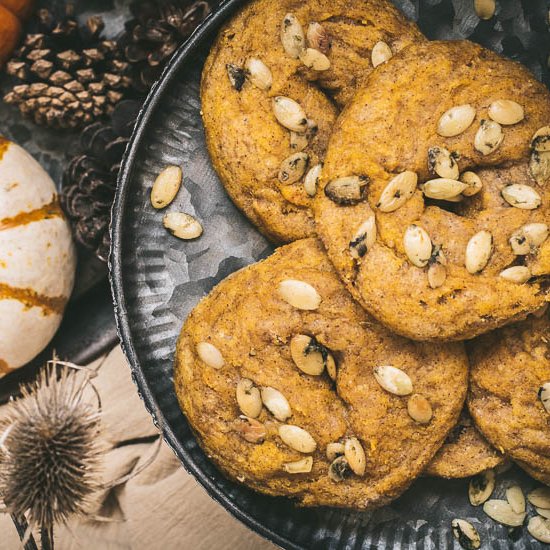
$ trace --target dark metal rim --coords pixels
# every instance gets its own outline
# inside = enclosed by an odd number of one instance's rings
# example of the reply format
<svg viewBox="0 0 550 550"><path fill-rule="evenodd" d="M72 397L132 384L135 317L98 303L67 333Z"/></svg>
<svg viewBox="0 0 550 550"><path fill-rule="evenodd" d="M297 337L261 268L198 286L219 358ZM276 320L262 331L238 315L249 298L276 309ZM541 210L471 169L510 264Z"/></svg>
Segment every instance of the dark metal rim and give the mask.
<svg viewBox="0 0 550 550"><path fill-rule="evenodd" d="M137 387L140 396L157 426L162 426L163 436L165 440L183 464L186 470L193 475L206 490L210 497L219 503L235 517L257 533L282 547L297 550L304 549L287 538L267 527L239 508L220 491L213 482L193 461L187 452L182 447L159 407L145 377L136 351L128 318L123 286L122 265L122 231L125 214L125 207L138 151L144 138L149 123L162 97L176 76L180 68L217 29L245 0L226 0L216 12L211 14L176 52L166 67L157 83L152 88L138 116L131 138L124 155L118 178L118 183L112 211L111 234L111 250L109 258L109 278L111 285L117 329L123 351L132 371L132 378Z"/></svg>

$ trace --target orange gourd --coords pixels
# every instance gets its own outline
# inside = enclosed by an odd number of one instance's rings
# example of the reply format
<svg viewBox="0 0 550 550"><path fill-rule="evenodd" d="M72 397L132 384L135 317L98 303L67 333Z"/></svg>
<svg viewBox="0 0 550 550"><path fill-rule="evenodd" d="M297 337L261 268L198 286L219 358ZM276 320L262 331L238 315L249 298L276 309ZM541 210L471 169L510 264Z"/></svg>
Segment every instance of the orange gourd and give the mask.
<svg viewBox="0 0 550 550"><path fill-rule="evenodd" d="M17 44L19 40L22 30L22 23L25 18L29 16L33 8L34 0L0 0L0 68L8 60Z"/></svg>

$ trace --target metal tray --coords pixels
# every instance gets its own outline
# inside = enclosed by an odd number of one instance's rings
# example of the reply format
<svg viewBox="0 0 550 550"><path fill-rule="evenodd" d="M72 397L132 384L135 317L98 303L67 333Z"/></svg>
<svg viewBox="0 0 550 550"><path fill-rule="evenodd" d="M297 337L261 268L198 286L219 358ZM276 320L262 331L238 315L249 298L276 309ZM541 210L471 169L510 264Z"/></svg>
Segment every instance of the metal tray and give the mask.
<svg viewBox="0 0 550 550"><path fill-rule="evenodd" d="M172 385L175 343L184 319L202 296L230 273L269 254L273 248L239 212L225 193L212 167L206 150L200 112L199 81L204 60L217 29L243 4L243 0L228 0L203 25L177 53L150 94L140 115L123 163L113 214L110 272L119 334L141 397L158 425L162 426L165 438L188 471L195 476L213 498L252 529L281 546L294 549L459 548L451 533L450 524L454 517L469 519L477 527L484 542L483 548L542 548L524 531L511 533L468 504L466 480L446 481L422 477L400 498L389 506L368 513L325 508L300 509L289 499L263 496L226 479L207 458L198 445L179 407ZM518 10L527 13L519 1L501 2L500 8L510 18L480 24L474 15L471 1L417 1L401 0L396 2L408 16L418 19L431 37L455 38L478 32L495 49L507 53L504 47L511 31L500 30L506 25L513 31L517 26L529 40L521 54L540 78L547 77L546 58L541 50L546 30L526 33L531 27L518 19ZM202 220L206 232L197 241L184 242L170 236L162 226L163 213L154 211L149 204L150 185L161 168L174 163L184 166L184 184L175 202L168 208L188 212ZM535 485L526 475L513 468L503 479L519 481L526 490ZM546 16L546 4L529 0L527 4ZM478 27L499 26L484 34ZM502 495L505 489L501 486L495 494Z"/></svg>

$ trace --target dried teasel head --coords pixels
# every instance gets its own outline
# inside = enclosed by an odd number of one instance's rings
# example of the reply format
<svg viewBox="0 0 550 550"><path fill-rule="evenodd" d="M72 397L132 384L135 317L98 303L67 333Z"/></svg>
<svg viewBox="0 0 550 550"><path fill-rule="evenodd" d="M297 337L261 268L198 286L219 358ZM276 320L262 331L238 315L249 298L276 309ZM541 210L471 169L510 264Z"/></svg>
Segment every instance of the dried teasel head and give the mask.
<svg viewBox="0 0 550 550"><path fill-rule="evenodd" d="M71 516L85 513L93 501L93 496L100 487L99 472L101 455L104 450L100 442L100 412L96 402L86 399L84 392L89 383L89 375L64 367L57 369L50 366L42 370L36 382L32 386L21 388L21 398L9 403L7 414L0 425L0 498L9 512L16 517L27 517L30 525L51 530L55 524L65 523Z"/></svg>

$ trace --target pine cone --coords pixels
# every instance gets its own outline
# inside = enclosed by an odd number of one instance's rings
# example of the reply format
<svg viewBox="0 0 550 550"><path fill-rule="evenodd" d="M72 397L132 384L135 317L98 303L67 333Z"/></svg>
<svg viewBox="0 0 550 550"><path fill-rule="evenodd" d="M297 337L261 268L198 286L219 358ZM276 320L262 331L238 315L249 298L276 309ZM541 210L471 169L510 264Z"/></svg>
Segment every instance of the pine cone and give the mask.
<svg viewBox="0 0 550 550"><path fill-rule="evenodd" d="M108 124L96 122L86 127L81 134L82 153L73 158L64 174L61 195L61 204L72 224L75 240L87 249L94 251L98 258L106 262L108 257L110 244L109 237L109 229L111 208L116 188L116 183L122 157L132 131L141 103L133 100L124 100L117 105Z"/></svg>
<svg viewBox="0 0 550 550"><path fill-rule="evenodd" d="M46 9L40 10L33 24L37 32L27 35L14 57L6 66L6 71L20 81L4 98L5 102L18 106L22 114L34 119L37 124L58 128L75 128L82 127L111 113L114 107L131 87L131 79L128 75L130 66L123 58L116 42L102 39L103 21L97 17L90 17L85 26L80 26L70 13L61 19L57 19Z"/></svg>
<svg viewBox="0 0 550 550"><path fill-rule="evenodd" d="M126 61L133 65L132 78L135 89L140 93L148 91L151 86L159 77L166 63L180 44L187 38L210 11L210 5L217 4L216 0L209 2L202 0L138 0L129 5L134 18L126 23L126 30L119 42L119 46L123 49Z"/></svg>

